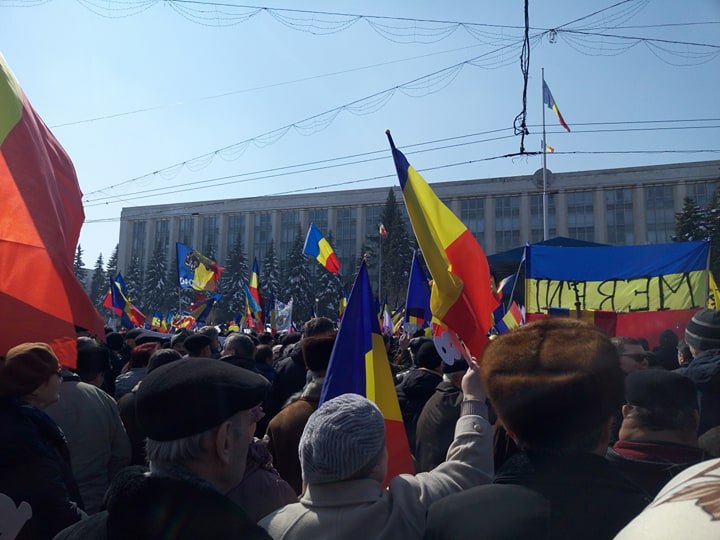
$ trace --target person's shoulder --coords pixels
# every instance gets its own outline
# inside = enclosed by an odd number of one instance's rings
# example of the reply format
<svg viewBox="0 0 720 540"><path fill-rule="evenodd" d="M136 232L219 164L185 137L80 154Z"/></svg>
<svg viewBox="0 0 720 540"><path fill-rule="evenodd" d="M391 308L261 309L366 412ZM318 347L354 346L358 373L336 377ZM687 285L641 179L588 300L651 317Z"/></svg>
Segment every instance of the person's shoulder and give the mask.
<svg viewBox="0 0 720 540"><path fill-rule="evenodd" d="M78 522L60 531L52 540L103 540L107 538L106 521L107 523L107 511L102 511Z"/></svg>
<svg viewBox="0 0 720 540"><path fill-rule="evenodd" d="M294 528L302 525L302 518L309 513L309 509L305 507L301 502L286 505L261 519L258 523L261 527L267 531L272 538L276 539L283 538Z"/></svg>

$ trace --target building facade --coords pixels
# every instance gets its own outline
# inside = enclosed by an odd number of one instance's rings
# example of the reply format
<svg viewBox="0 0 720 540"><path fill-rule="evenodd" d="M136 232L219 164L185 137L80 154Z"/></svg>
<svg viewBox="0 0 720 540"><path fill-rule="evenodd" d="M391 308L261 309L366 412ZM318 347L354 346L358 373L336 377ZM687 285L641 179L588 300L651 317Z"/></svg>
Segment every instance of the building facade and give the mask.
<svg viewBox="0 0 720 540"><path fill-rule="evenodd" d="M168 253L168 261L173 261L175 242L182 242L206 253L212 249L218 262L223 265L237 235L242 235L243 247L250 262L256 256L261 263L272 239L280 261L286 261L299 225L303 233L313 221L325 235L333 233L335 249L344 267L350 268L358 261L364 246L376 240L380 216L388 194L388 188L367 189L280 196L271 196L126 208L122 209L119 245L119 267L125 271L135 256L144 267L158 245ZM720 181L720 160L699 162L552 174L548 170L548 225L550 237L561 236L616 245L670 242L675 228L675 213L681 210L685 197L691 197L702 206L709 202ZM539 170L534 175L434 183L432 188L474 234L487 253L491 254L543 240L542 174ZM402 195L396 186L396 198L402 207Z"/></svg>

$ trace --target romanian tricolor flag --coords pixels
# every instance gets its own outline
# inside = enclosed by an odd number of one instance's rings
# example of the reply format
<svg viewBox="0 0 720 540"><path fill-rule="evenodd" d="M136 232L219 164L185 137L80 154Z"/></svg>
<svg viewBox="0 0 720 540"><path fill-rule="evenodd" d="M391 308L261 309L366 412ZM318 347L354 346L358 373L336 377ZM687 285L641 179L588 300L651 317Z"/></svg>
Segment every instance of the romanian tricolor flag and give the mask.
<svg viewBox="0 0 720 540"><path fill-rule="evenodd" d="M415 235L432 278L430 305L433 318L459 336L464 342L473 356L480 359L488 340L487 335L492 325L492 313L499 303L491 290L491 281L488 263L485 254L472 233L435 194L425 180L408 162L404 155L396 148L388 130L387 135L389 139L405 203Z"/></svg>
<svg viewBox="0 0 720 540"><path fill-rule="evenodd" d="M553 97L549 88L543 79L543 103L555 113L558 118L559 123L569 132L571 131L569 127L565 121ZM551 152L555 150L552 148Z"/></svg>
<svg viewBox="0 0 720 540"><path fill-rule="evenodd" d="M430 325L432 317L430 309L430 298L431 294L429 282L422 267L420 259L421 255L416 251L412 261L410 275L408 284L404 322L403 326L406 332L413 333L422 328L426 328Z"/></svg>
<svg viewBox="0 0 720 540"><path fill-rule="evenodd" d="M257 301L248 285L244 283L244 292L246 303L246 308L245 323L248 328L253 328L259 332L264 332L263 313L263 309Z"/></svg>
<svg viewBox="0 0 720 540"><path fill-rule="evenodd" d="M551 146L546 144L545 147L545 151L548 153L553 153L555 152L555 148Z"/></svg>
<svg viewBox="0 0 720 540"><path fill-rule="evenodd" d="M330 359L320 399L320 404L345 393L354 393L364 396L376 404L385 418L386 434L386 444L388 452L388 467L385 485L395 476L405 473L414 474L414 468L396 393L372 295L366 264L363 262L354 283Z"/></svg>
<svg viewBox="0 0 720 540"><path fill-rule="evenodd" d="M311 223L307 234L303 250L304 254L314 257L317 261L331 273L340 273L340 263L333 249L315 224Z"/></svg>
<svg viewBox="0 0 720 540"><path fill-rule="evenodd" d="M145 320L144 314L132 304L127 291L127 287L121 273L118 273L114 280L110 284L110 290L104 301L104 305L121 317L121 325L128 328L142 327Z"/></svg>
<svg viewBox="0 0 720 540"><path fill-rule="evenodd" d="M197 325L203 325L210 314L215 303L221 299L223 295L215 293L193 303L189 306L190 314L195 320Z"/></svg>
<svg viewBox="0 0 720 540"><path fill-rule="evenodd" d="M0 311L3 315L0 336L0 355L4 355L11 347L26 342L47 342L64 366L76 367L76 326L83 327L100 338L104 338L103 321L80 283L73 274L73 260L84 216L80 190L73 165L69 157L32 107L4 59L0 54L0 199L2 203L0 214Z"/></svg>
<svg viewBox="0 0 720 540"><path fill-rule="evenodd" d="M248 284L249 293L253 300L252 308L250 311L256 331L260 332L264 332L265 328L265 323L263 303L260 293L259 266L257 259L255 256ZM247 306L251 306L249 302Z"/></svg>
<svg viewBox="0 0 720 540"><path fill-rule="evenodd" d="M513 329L517 328L523 324L523 315L519 306L513 301L512 301L507 311L504 315L501 320L496 323L496 331L501 335L506 333Z"/></svg>
<svg viewBox="0 0 720 540"><path fill-rule="evenodd" d="M162 327L163 316L161 312L156 310L153 314L150 325L151 330L160 331Z"/></svg>

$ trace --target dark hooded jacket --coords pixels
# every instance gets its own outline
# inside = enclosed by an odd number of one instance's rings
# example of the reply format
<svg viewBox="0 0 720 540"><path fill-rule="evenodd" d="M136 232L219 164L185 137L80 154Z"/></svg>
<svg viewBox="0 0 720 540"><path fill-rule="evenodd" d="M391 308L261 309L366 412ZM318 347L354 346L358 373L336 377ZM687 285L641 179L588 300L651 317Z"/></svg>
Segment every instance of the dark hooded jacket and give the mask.
<svg viewBox="0 0 720 540"><path fill-rule="evenodd" d="M81 519L83 515L79 508L82 504L78 488L73 475L66 440L61 430L49 416L39 409L15 399L0 399L0 493L9 497L18 508L23 502L30 507L32 515L17 535L16 539L49 539L62 529Z"/></svg>
<svg viewBox="0 0 720 540"><path fill-rule="evenodd" d="M416 444L415 448L416 466L417 472L428 472L446 460L447 451L454 438L455 426L460 415L461 404L463 397L462 390L448 381L442 381L437 385L436 389L423 408L417 422L415 438Z"/></svg>
<svg viewBox="0 0 720 540"><path fill-rule="evenodd" d="M306 383L307 375L307 368L305 364L302 349L301 342L294 344L293 349L288 356L279 361L275 366L275 372L268 400L268 408L265 410L268 414L268 420L279 412L293 394L301 392Z"/></svg>
<svg viewBox="0 0 720 540"><path fill-rule="evenodd" d="M692 380L698 393L698 398L700 413L700 419L698 431L698 436L720 424L720 349L713 349L700 352L688 365L675 371Z"/></svg>
<svg viewBox="0 0 720 540"><path fill-rule="evenodd" d="M415 452L416 429L417 423L424 406L434 393L436 388L442 381L442 376L432 371L422 368L417 368L410 371L396 387L400 407L411 451Z"/></svg>

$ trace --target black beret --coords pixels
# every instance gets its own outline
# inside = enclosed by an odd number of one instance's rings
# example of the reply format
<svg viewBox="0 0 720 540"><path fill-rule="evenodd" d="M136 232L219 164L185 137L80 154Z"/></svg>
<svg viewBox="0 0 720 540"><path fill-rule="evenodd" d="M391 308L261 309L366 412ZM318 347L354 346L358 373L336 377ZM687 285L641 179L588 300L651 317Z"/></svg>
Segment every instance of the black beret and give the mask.
<svg viewBox="0 0 720 540"><path fill-rule="evenodd" d="M146 375L136 394L136 413L138 423L150 439L158 441L172 441L200 433L219 425L239 411L251 409L262 402L269 387L267 379L256 373L217 360L197 358L185 358L161 366Z"/></svg>
<svg viewBox="0 0 720 540"><path fill-rule="evenodd" d="M415 353L414 358L414 362L417 366L429 369L434 369L441 365L442 361L442 358L438 352L437 349L432 341L424 342Z"/></svg>
<svg viewBox="0 0 720 540"><path fill-rule="evenodd" d="M625 380L625 397L628 404L655 411L659 410L674 411L687 411L698 410L697 394L694 383L685 376L662 369L649 369L647 370L637 371L628 375Z"/></svg>
<svg viewBox="0 0 720 540"><path fill-rule="evenodd" d="M212 340L207 336L203 334L196 333L188 337L184 342L185 347L191 354L195 352L200 352L203 348L212 344Z"/></svg>

